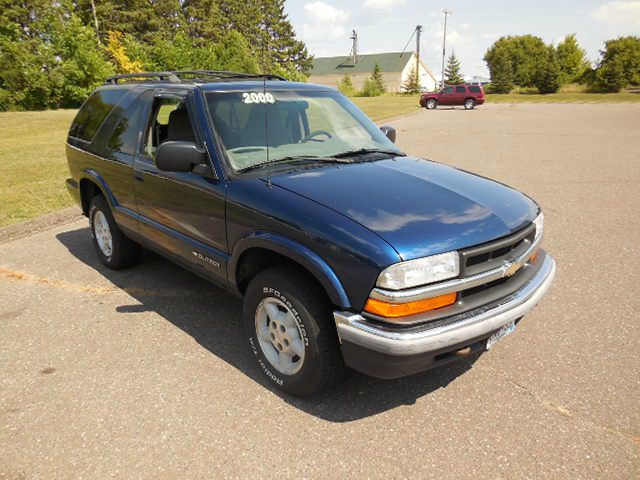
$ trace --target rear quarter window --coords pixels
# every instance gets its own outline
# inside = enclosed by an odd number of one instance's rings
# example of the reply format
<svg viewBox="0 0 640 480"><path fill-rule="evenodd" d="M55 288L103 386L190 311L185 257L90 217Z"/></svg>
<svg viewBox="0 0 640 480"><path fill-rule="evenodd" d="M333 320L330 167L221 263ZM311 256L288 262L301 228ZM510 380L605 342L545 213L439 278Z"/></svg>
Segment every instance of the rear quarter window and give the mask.
<svg viewBox="0 0 640 480"><path fill-rule="evenodd" d="M127 93L123 90L102 90L94 93L83 105L74 120L69 131L69 136L89 142L91 141L107 116L113 108L122 98Z"/></svg>
<svg viewBox="0 0 640 480"><path fill-rule="evenodd" d="M480 87L478 86L469 86L469 91L473 93L480 93L481 91Z"/></svg>
<svg viewBox="0 0 640 480"><path fill-rule="evenodd" d="M143 100L138 99L118 116L117 122L107 144L108 151L117 152L133 155L136 149L140 135L144 129L143 123L143 116L146 106Z"/></svg>

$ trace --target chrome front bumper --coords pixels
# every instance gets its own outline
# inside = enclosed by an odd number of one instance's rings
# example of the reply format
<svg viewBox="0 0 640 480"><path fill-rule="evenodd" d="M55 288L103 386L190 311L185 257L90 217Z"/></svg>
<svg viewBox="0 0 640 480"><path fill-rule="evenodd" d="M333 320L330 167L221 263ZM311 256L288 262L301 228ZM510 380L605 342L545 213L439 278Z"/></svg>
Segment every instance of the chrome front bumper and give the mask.
<svg viewBox="0 0 640 480"><path fill-rule="evenodd" d="M546 254L543 264L527 284L512 294L494 303L448 318L443 323L437 322L439 326L425 324L423 328L415 327L405 331L395 328L386 328L370 321L362 315L337 311L333 313L341 343L349 342L365 349L387 355L405 357L432 352L440 352L449 347L461 346L467 341L472 341L496 331L505 325L520 318L536 306L551 285L556 271L556 264L550 256Z"/></svg>

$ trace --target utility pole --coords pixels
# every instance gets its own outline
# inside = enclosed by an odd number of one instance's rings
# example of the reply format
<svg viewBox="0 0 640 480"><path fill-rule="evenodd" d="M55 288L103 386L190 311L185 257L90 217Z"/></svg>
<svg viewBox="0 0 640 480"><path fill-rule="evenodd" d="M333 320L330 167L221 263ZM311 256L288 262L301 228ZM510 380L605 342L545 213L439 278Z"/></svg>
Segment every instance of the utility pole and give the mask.
<svg viewBox="0 0 640 480"><path fill-rule="evenodd" d="M445 62L446 42L447 20L448 15L453 13L446 8L443 10L444 18L445 16L444 25L443 45L442 58L442 70L441 87L444 87L445 77Z"/></svg>
<svg viewBox="0 0 640 480"><path fill-rule="evenodd" d="M358 36L356 30L352 30L352 35L350 38L352 41L352 49L351 53L352 53L353 66L355 67L357 60L358 38Z"/></svg>
<svg viewBox="0 0 640 480"><path fill-rule="evenodd" d="M423 28L421 25L417 25L415 30L416 34L416 73L418 80L418 82L421 87L420 76L420 37L422 30L423 32Z"/></svg>

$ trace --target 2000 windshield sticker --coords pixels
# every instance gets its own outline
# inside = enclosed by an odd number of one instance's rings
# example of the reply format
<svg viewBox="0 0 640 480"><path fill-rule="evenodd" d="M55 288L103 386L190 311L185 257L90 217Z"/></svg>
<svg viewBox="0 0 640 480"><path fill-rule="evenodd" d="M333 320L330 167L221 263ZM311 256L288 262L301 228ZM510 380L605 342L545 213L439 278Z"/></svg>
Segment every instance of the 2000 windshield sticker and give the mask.
<svg viewBox="0 0 640 480"><path fill-rule="evenodd" d="M243 103L249 104L254 103L261 103L265 104L267 103L274 104L276 101L274 97L271 93L255 92L249 93L242 93L242 99Z"/></svg>

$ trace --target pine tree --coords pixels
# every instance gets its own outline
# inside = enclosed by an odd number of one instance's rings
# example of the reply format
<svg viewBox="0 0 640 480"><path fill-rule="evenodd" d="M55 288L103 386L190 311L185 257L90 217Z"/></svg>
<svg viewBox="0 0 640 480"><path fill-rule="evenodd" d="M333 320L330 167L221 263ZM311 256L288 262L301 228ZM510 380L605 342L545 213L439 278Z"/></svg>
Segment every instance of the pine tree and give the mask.
<svg viewBox="0 0 640 480"><path fill-rule="evenodd" d="M496 52L492 57L491 62L487 62L489 67L491 79L491 91L497 93L509 93L514 87L513 67L507 51L502 50Z"/></svg>
<svg viewBox="0 0 640 480"><path fill-rule="evenodd" d="M595 71L595 79L593 87L598 91L607 92L619 92L627 83L625 76L624 62L619 58L613 58L613 59L600 65Z"/></svg>
<svg viewBox="0 0 640 480"><path fill-rule="evenodd" d="M176 29L184 25L180 3L178 0L153 1L145 0L94 0L95 6L95 13L98 20L100 38L106 39L109 31L121 32L125 35L131 35L135 40L148 43L152 43L158 39L171 37ZM93 25L94 21L91 0L76 0L78 13L84 16L82 18L85 25Z"/></svg>
<svg viewBox="0 0 640 480"><path fill-rule="evenodd" d="M254 55L258 60L262 70L270 72L280 66L287 68L293 68L298 71L306 73L311 69L312 59L303 43L295 38L295 33L288 16L284 11L284 0L219 0L219 8L226 21L225 29L239 31L248 41Z"/></svg>
<svg viewBox="0 0 640 480"><path fill-rule="evenodd" d="M343 78L339 81L337 86L340 92L347 96L354 96L354 87L351 78L350 74L345 74Z"/></svg>
<svg viewBox="0 0 640 480"><path fill-rule="evenodd" d="M415 66L413 66L407 78L402 82L401 86L401 90L405 93L419 93L420 89L420 81L417 70Z"/></svg>
<svg viewBox="0 0 640 480"><path fill-rule="evenodd" d="M461 67L459 59L456 56L453 51L448 59L447 66L445 70L445 80L447 84L455 85L464 83L464 80L461 74Z"/></svg>
<svg viewBox="0 0 640 480"><path fill-rule="evenodd" d="M555 48L550 44L547 49L547 53L546 62L543 64L536 80L536 86L541 94L556 93L562 84L561 77L561 71Z"/></svg>
<svg viewBox="0 0 640 480"><path fill-rule="evenodd" d="M386 87L380 67L378 63L376 62L371 76L371 80L375 86L376 90L381 94L386 91Z"/></svg>
<svg viewBox="0 0 640 480"><path fill-rule="evenodd" d="M579 46L575 34L570 34L563 39L558 45L557 50L557 55L559 64L562 74L563 83L577 82L589 67L589 63L586 58L586 51Z"/></svg>

